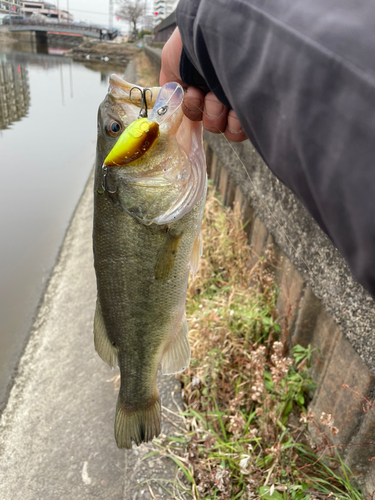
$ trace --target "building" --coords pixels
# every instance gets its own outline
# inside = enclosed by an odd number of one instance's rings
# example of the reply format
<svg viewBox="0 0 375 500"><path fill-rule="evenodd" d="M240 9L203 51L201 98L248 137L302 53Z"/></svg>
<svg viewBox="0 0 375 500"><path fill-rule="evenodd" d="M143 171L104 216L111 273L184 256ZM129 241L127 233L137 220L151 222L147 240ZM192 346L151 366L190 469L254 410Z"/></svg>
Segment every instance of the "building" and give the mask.
<svg viewBox="0 0 375 500"><path fill-rule="evenodd" d="M21 13L26 18L30 17L33 13L37 13L43 15L49 19L55 19L60 22L69 22L73 21L73 16L68 12L64 10L58 10L56 5L52 4L42 1L21 1Z"/></svg>
<svg viewBox="0 0 375 500"><path fill-rule="evenodd" d="M169 16L157 25L154 31L154 37L153 41L159 43L165 43L169 38L172 34L176 27L176 14L174 10Z"/></svg>
<svg viewBox="0 0 375 500"><path fill-rule="evenodd" d="M21 14L20 10L21 6L21 0L0 0L0 14L16 14L20 15Z"/></svg>
<svg viewBox="0 0 375 500"><path fill-rule="evenodd" d="M166 19L172 12L174 12L177 6L179 0L154 0L154 19L155 25L159 24L162 20Z"/></svg>
<svg viewBox="0 0 375 500"><path fill-rule="evenodd" d="M25 66L10 62L0 61L0 130L9 128L12 123L18 121L28 113L30 102L30 94L27 70Z"/></svg>

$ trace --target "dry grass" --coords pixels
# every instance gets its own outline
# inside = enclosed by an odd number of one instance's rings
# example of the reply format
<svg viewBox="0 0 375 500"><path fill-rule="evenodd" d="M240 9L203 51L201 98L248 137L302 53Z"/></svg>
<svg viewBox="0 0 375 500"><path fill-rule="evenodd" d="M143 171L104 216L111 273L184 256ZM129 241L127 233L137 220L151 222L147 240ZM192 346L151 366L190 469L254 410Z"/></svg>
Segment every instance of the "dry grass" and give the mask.
<svg viewBox="0 0 375 500"><path fill-rule="evenodd" d="M139 76L138 85L144 87L148 87L159 86L159 73L153 65L150 60L142 50L137 56L136 60L137 68L137 72Z"/></svg>
<svg viewBox="0 0 375 500"><path fill-rule="evenodd" d="M263 499L267 500L361 499L360 493L351 487L349 481L331 470L317 458L307 444L306 428L307 414L307 394L313 385L307 371L311 351L298 346L294 350L292 358L286 357L275 310L278 291L274 282L272 256L270 251L254 265L238 208L231 210L224 208L210 188L202 231L204 243L204 253L197 276L190 284L187 302L187 311L192 349L192 360L189 369L179 376L182 383L185 410L183 418L188 431L177 438L156 441L162 454L170 457L180 466L181 478L173 497L201 499ZM344 473L348 473L345 466L341 464Z"/></svg>

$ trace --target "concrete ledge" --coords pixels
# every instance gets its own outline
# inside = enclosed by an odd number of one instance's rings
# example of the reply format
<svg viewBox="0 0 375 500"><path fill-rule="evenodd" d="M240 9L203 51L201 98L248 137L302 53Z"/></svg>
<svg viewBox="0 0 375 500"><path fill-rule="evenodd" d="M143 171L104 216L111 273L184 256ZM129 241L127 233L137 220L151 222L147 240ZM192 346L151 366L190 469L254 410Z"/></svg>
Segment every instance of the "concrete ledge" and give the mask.
<svg viewBox="0 0 375 500"><path fill-rule="evenodd" d="M214 165L224 166L235 185L239 187L244 197L273 237L276 244L282 250L298 272L304 282L309 285L315 295L341 328L345 336L369 368L375 375L375 338L373 334L375 327L375 311L373 299L353 278L345 262L337 250L297 199L271 172L248 141L240 144L230 144L222 136L205 133L205 139L216 156L212 161ZM210 176L218 187L217 174L211 172Z"/></svg>
<svg viewBox="0 0 375 500"><path fill-rule="evenodd" d="M149 58L155 67L160 71L161 65L161 49L154 48L146 44L144 44L143 49L146 54Z"/></svg>
<svg viewBox="0 0 375 500"><path fill-rule="evenodd" d="M68 231L56 265L51 276L13 387L6 407L0 420L0 498L12 500L90 500L94 498L118 500L151 499L153 490L163 500L171 497L160 487L157 478L174 480L177 466L169 459L154 457L144 461L146 454L155 449L152 445L143 445L128 452L117 448L114 438L114 417L117 398L113 379L117 372L112 370L99 358L94 349L92 328L96 295L96 288L92 255L92 199L93 179L91 178L80 201ZM175 412L181 403L180 385L174 377L161 377L158 383L163 405ZM175 431L173 414L164 409L170 421L163 418L162 432L171 436Z"/></svg>

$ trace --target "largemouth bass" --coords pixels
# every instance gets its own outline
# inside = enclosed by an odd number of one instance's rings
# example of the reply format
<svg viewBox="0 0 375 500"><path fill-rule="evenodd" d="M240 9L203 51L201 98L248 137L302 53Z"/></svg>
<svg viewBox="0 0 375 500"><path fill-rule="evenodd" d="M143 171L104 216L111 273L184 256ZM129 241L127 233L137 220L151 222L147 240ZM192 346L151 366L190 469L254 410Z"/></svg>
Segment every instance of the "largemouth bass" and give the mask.
<svg viewBox="0 0 375 500"><path fill-rule="evenodd" d="M201 124L188 121L181 111L183 89L176 82L152 89L152 93L135 87L130 94L131 85L112 74L108 94L99 108L97 152L94 195L94 219L93 238L94 260L97 282L97 303L94 321L94 341L97 352L111 367L119 365L121 377L115 420L115 438L119 448L132 448L132 440L138 445L160 434L161 420L161 404L156 382L157 372L160 364L164 374L178 373L188 366L190 359L190 349L185 311L185 304L189 272L196 273L201 252L200 230L206 195L206 167L203 149Z"/></svg>

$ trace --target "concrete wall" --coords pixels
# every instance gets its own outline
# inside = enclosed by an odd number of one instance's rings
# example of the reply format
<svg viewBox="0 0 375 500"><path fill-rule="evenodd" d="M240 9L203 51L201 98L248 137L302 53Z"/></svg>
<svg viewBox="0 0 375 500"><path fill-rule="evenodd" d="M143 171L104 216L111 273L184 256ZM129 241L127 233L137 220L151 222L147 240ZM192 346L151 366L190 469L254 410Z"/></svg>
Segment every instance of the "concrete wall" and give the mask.
<svg viewBox="0 0 375 500"><path fill-rule="evenodd" d="M228 207L238 202L242 207L250 244L255 259L271 247L276 269L275 278L280 290L277 305L283 334L288 345L300 344L304 346L310 344L316 349L313 354L311 372L317 386L310 407L314 415L309 427L312 436L321 451L333 455L338 451L352 470L366 495L371 495L375 489L375 461L370 461L375 455L375 408L366 403L374 401L375 349L375 311L373 299L352 277L342 257L295 196L272 174L250 143L230 144L224 137L205 132L206 151L208 174L222 196L223 201ZM319 420L323 412L332 415L339 432L334 436ZM160 68L160 56L154 48L146 47L146 53Z"/></svg>
<svg viewBox="0 0 375 500"><path fill-rule="evenodd" d="M367 495L375 491L375 465L370 459L375 456L375 441L372 437L375 426L375 409L367 404L365 398L372 402L375 388L373 359L375 343L372 334L374 323L374 304L372 298L353 279L341 256L293 194L275 178L249 143L237 145L229 144L224 137L205 133L208 174L221 194L224 204L228 206L239 203L242 209L251 248L255 258L262 256L266 250L271 250L276 270L275 278L280 290L277 304L280 325L288 346L299 344L316 348L312 357L311 374L317 386L309 407L314 415L309 426L312 437L322 452L327 448L327 456L334 456L337 450L352 470ZM335 435L320 423L322 412L332 415L339 432Z"/></svg>
<svg viewBox="0 0 375 500"><path fill-rule="evenodd" d="M145 43L148 39L145 37L143 37L144 44L143 49L146 54L149 58L153 65L159 70L160 70L161 64L161 49L155 48L150 46Z"/></svg>

